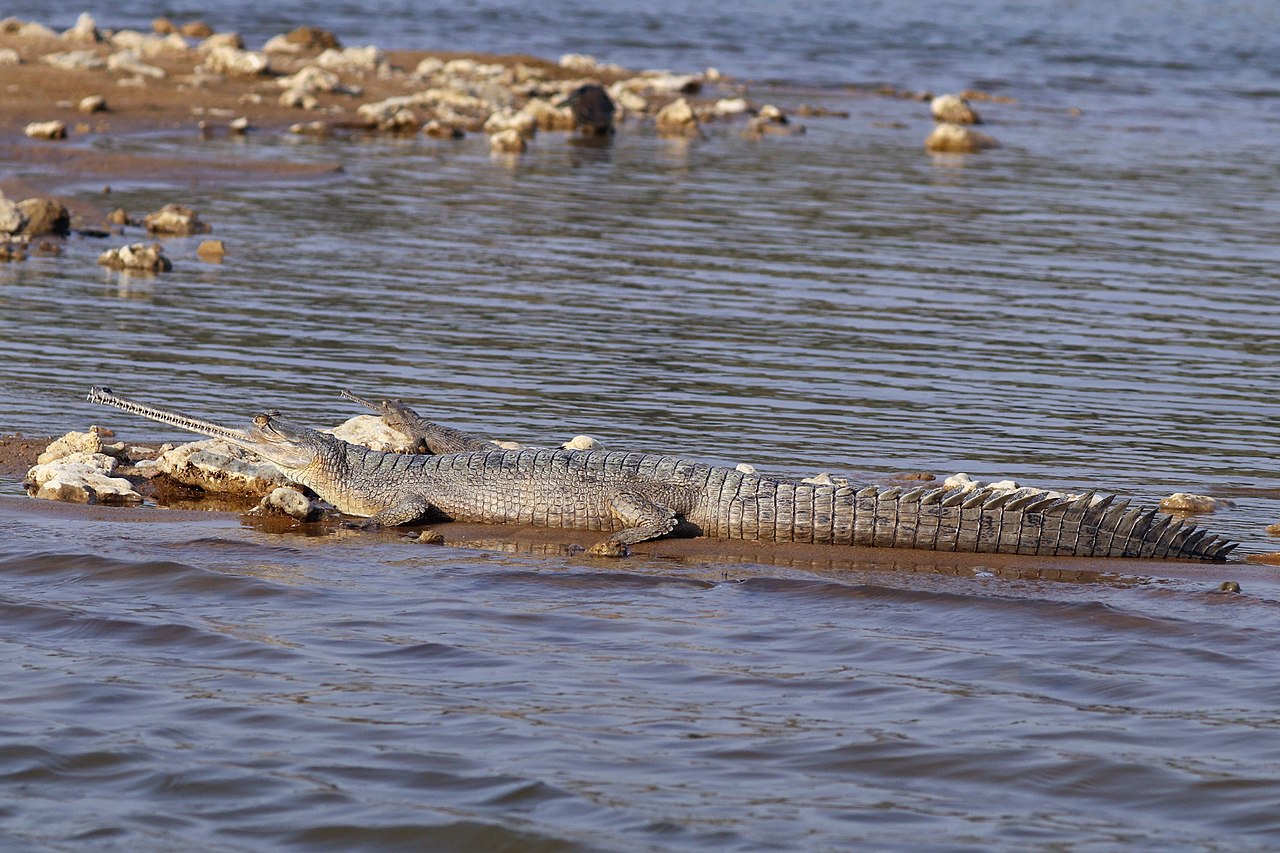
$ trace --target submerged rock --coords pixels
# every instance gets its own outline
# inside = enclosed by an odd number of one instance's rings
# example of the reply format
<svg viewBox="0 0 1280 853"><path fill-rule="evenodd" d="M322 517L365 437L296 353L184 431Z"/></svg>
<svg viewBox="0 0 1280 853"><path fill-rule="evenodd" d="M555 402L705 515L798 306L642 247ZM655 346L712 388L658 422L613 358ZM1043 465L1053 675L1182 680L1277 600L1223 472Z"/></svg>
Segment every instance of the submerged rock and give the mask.
<svg viewBox="0 0 1280 853"><path fill-rule="evenodd" d="M689 102L683 97L663 107L656 115L656 121L658 132L663 135L692 137L701 135L700 124Z"/></svg>
<svg viewBox="0 0 1280 853"><path fill-rule="evenodd" d="M200 220L198 212L192 208L178 204L167 204L160 209L144 216L144 224L148 231L154 234L189 235L210 232L211 228Z"/></svg>
<svg viewBox="0 0 1280 853"><path fill-rule="evenodd" d="M38 464L29 470L23 483L29 495L39 499L94 504L133 504L142 502L142 496L136 492L128 480L111 476L117 464L116 458L100 453L81 451L62 456L53 461Z"/></svg>
<svg viewBox="0 0 1280 853"><path fill-rule="evenodd" d="M147 272L167 272L172 270L172 263L164 254L159 244L136 243L116 249L107 250L98 257L98 264L119 270L127 270Z"/></svg>
<svg viewBox="0 0 1280 853"><path fill-rule="evenodd" d="M572 108L568 105L558 106L550 101L540 98L533 98L526 103L521 112L532 117L538 129L546 131L559 131L572 130L576 123Z"/></svg>
<svg viewBox="0 0 1280 853"><path fill-rule="evenodd" d="M495 153L523 153L527 148L527 142L516 129L508 128L497 132L489 136L490 150Z"/></svg>
<svg viewBox="0 0 1280 853"><path fill-rule="evenodd" d="M196 250L197 255L203 260L217 262L222 260L226 253L226 249L224 241L220 240L204 240L198 246Z"/></svg>
<svg viewBox="0 0 1280 853"><path fill-rule="evenodd" d="M246 450L219 439L210 439L178 446L158 456L154 470L181 484L198 488L208 493L264 497L279 487L291 485L289 481L276 465L261 460Z"/></svg>
<svg viewBox="0 0 1280 853"><path fill-rule="evenodd" d="M463 129L445 123L437 119L431 119L423 125L422 132L425 136L435 139L462 139L465 135Z"/></svg>
<svg viewBox="0 0 1280 853"><path fill-rule="evenodd" d="M759 109L757 113L750 121L744 134L751 138L759 138L765 135L800 135L806 132L804 125L791 122L785 113L775 105L767 104Z"/></svg>
<svg viewBox="0 0 1280 853"><path fill-rule="evenodd" d="M925 149L932 152L949 153L976 153L985 150L999 147L999 142L990 136L961 125L949 123L942 123L937 125L925 142Z"/></svg>
<svg viewBox="0 0 1280 853"><path fill-rule="evenodd" d="M526 111L516 112L505 109L491 114L483 125L483 131L491 136L506 130L513 130L526 141L533 139L538 129L538 122L534 115Z"/></svg>

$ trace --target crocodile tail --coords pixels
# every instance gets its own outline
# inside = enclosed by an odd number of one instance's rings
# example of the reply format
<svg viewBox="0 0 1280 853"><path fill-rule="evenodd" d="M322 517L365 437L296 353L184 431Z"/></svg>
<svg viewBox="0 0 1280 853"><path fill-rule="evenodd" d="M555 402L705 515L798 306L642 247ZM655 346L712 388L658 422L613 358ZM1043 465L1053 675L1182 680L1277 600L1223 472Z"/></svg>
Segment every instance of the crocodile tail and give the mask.
<svg viewBox="0 0 1280 853"><path fill-rule="evenodd" d="M1041 492L951 489L925 486L912 488L868 486L864 488L779 482L773 490L766 514L755 519L761 538L807 542L952 551L1060 556L1170 558L1222 561L1239 544L1154 510L1129 507L1129 501L1090 492L1077 497L1055 496Z"/></svg>

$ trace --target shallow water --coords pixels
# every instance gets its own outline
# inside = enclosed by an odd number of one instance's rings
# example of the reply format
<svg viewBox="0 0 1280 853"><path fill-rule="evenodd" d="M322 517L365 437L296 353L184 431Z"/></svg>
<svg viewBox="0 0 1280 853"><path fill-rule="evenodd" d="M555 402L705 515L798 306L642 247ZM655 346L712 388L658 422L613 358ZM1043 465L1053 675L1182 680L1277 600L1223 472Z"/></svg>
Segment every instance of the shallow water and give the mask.
<svg viewBox="0 0 1280 853"><path fill-rule="evenodd" d="M1270 5L1183 3L1177 16L1142 3L1073 4L1056 11L993 3L907 12L885 3L837 14L801 4L733 12L573 10L556 2L489 19L483 5L367 17L344 5L322 14L232 7L213 23L261 38L303 21L332 26L349 44L595 53L610 61L686 69L710 64L754 81L758 98L842 108L849 118L808 119L805 137L748 141L727 124L692 146L626 128L607 149L581 148L548 133L516 164L490 158L482 141L291 141L261 134L245 143L166 136L95 141L106 149L341 163L342 174L300 184L180 187L114 182L109 204L143 212L177 199L196 206L231 250L221 266L197 262L194 239L166 241L176 271L150 280L96 268L101 241L71 240L64 257L0 266L0 430L49 435L104 422L130 440L182 437L81 400L90 383L233 424L270 407L325 425L355 413L336 391L399 395L451 424L539 444L590 432L610 446L665 451L801 474L824 470L865 479L917 469L1042 485L1115 489L1148 500L1182 489L1235 499L1205 523L1244 540L1243 553L1278 549L1262 528L1280 518L1275 424L1280 421L1280 286L1277 21ZM0 700L0 839L19 849L119 848L696 849L970 849L1270 849L1277 839L1276 582L1252 569L1240 597L1212 593L1238 566L1074 583L1020 580L970 565L948 572L638 557L620 566L530 549L424 548L387 536L277 534L221 516L144 524L19 511L0 503ZM978 105L1004 148L977 158L929 158L920 148L930 125L924 105L843 86L880 82L913 89L987 88L1019 103ZM66 27L80 6L10 10ZM167 10L140 4L105 25L138 25Z"/></svg>

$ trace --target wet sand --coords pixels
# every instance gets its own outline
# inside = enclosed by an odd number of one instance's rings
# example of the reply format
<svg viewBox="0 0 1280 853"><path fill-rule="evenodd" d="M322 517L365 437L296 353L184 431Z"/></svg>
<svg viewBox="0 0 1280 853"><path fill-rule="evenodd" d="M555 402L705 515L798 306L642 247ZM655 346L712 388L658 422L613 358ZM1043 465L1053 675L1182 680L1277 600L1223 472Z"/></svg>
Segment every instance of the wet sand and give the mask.
<svg viewBox="0 0 1280 853"><path fill-rule="evenodd" d="M921 574L1129 586L1144 584L1174 584L1215 593L1225 581L1237 581L1245 592L1280 598L1280 584L1271 568L1237 561L1225 564L1156 560L1086 560L1082 558L955 553L788 543L724 541L706 538L672 538L636 544L631 559L617 560L589 557L581 551L599 540L600 533L513 525L492 525L457 522L368 531L350 530L334 519L304 524L281 516L257 517L228 511L196 508L122 507L65 503L0 496L0 513L18 518L65 520L72 523L108 523L123 530L133 524L175 523L228 528L248 527L266 534L288 537L362 537L370 545L402 543L413 548L439 547L414 541L421 531L430 529L442 534L444 546L504 553L568 558L602 570L636 570L639 564L657 560L681 563L680 574L716 580L737 579L754 576L753 566L784 569L827 578L847 578L851 576Z"/></svg>

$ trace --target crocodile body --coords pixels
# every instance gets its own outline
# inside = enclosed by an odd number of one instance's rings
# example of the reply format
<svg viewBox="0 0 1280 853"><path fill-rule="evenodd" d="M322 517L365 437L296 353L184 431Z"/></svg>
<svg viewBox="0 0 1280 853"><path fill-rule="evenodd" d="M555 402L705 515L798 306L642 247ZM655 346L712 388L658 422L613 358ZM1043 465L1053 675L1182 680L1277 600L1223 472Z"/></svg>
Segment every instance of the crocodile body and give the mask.
<svg viewBox="0 0 1280 853"><path fill-rule="evenodd" d="M397 525L435 516L465 522L512 523L607 532L612 535L591 549L595 555L624 555L629 545L670 534L679 523L712 538L980 552L1098 557L1162 557L1221 560L1237 545L1174 518L1091 493L1075 498L921 487L911 489L807 484L793 479L752 474L668 456L620 451L486 450L427 455L379 452L289 423L273 412L257 416L250 431L233 430L119 398L104 389L93 389L90 400L238 443L281 467L285 474L348 514L369 518L374 525Z"/></svg>

